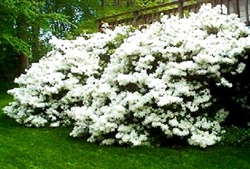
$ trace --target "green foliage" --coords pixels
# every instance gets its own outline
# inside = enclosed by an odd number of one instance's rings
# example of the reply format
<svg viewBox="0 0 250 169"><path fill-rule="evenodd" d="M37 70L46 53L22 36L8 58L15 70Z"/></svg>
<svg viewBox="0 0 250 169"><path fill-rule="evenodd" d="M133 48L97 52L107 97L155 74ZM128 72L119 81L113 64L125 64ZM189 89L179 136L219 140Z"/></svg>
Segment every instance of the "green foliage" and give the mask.
<svg viewBox="0 0 250 169"><path fill-rule="evenodd" d="M31 53L31 51L29 49L30 46L27 44L29 43L27 43L21 39L10 34L2 34L2 41L6 42L4 43L10 45L16 52L20 53L24 53L28 55L32 54Z"/></svg>
<svg viewBox="0 0 250 169"><path fill-rule="evenodd" d="M89 20L84 20L79 23L77 27L70 32L68 32L70 33L66 36L71 39L73 37L87 33L93 33L97 32L97 30L96 21L93 19L87 19Z"/></svg>
<svg viewBox="0 0 250 169"><path fill-rule="evenodd" d="M136 5L140 7L145 7L154 6L164 3L171 1L169 0L136 0Z"/></svg>
<svg viewBox="0 0 250 169"><path fill-rule="evenodd" d="M250 147L250 128L242 128L234 126L231 126L226 128L226 132L223 136L221 141L222 142L218 143L224 146L228 146L243 147Z"/></svg>
<svg viewBox="0 0 250 169"><path fill-rule="evenodd" d="M39 4L32 1L31 2L26 0L19 1L9 0L4 0L0 5L0 18L1 16L0 23L1 32L0 35L0 44L3 45L10 45L15 52L19 53L23 53L30 56L29 43L22 38L18 35L18 31L20 31L20 24L27 26L31 23L33 22L33 23L38 21L39 15L36 11L36 7L37 8ZM23 35L21 36L26 36L25 34L29 31L24 31L26 32L19 32ZM24 22L19 23L19 20Z"/></svg>
<svg viewBox="0 0 250 169"><path fill-rule="evenodd" d="M0 56L1 76L0 78L5 79L13 79L17 75L24 72L23 68L24 69L27 64L27 58L32 59L35 55L35 59L40 53L42 48L44 48L42 43L39 42L41 35L41 30L44 32L48 31L56 33L56 32L53 28L51 21L56 21L59 25L69 24L69 22L65 16L59 13L53 12L47 12L45 8L47 0L36 1L22 0L18 1L14 0L2 0L0 4L0 46L2 50ZM16 60L20 55L24 56L24 59ZM17 70L14 68L18 68Z"/></svg>

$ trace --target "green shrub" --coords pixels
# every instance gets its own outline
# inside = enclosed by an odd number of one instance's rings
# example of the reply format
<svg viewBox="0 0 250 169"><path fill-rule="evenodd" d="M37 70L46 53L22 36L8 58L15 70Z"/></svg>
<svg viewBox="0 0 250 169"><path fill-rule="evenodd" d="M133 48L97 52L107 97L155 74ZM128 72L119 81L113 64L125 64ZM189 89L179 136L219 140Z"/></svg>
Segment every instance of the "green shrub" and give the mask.
<svg viewBox="0 0 250 169"><path fill-rule="evenodd" d="M234 126L232 126L227 128L226 127L226 132L222 137L222 141L221 139L220 145L227 146L247 147L250 147L250 128L242 128Z"/></svg>

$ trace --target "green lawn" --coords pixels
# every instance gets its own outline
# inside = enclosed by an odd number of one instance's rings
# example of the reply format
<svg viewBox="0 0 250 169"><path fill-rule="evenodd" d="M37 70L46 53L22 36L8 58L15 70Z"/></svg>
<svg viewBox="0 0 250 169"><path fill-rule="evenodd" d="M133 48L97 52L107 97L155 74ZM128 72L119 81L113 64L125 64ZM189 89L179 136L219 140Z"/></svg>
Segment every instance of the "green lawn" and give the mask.
<svg viewBox="0 0 250 169"><path fill-rule="evenodd" d="M140 147L134 148L103 146L88 143L82 139L77 139L73 138L68 135L71 130L71 127L53 128L29 128L19 125L0 111L0 169L65 169L138 169L146 168L151 169L235 169L250 169L250 148L238 147L224 147L219 145L205 149L203 149L192 147L176 147L172 148L168 147ZM12 86L7 83L0 90L0 107L1 109L11 101L11 96L7 95L5 91Z"/></svg>

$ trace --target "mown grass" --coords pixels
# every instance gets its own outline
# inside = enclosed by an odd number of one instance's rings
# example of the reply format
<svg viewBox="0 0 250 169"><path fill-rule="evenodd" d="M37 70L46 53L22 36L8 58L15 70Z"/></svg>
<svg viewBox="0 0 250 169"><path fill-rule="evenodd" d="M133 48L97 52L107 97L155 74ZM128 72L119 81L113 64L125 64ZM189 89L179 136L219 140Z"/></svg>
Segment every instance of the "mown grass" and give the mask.
<svg viewBox="0 0 250 169"><path fill-rule="evenodd" d="M77 139L73 138L68 135L71 130L71 127L52 128L28 128L18 124L12 119L8 118L0 109L0 168L3 169L85 169L170 169L250 169L250 149L245 147L238 147L232 146L230 147L217 145L206 149L202 149L193 147L182 146L172 147L135 147L137 148L127 147L101 146L94 144L88 143L83 139ZM1 109L11 101L12 97L6 94L6 90L13 85L6 83L1 83L0 86L6 86L1 88L0 89L0 107Z"/></svg>

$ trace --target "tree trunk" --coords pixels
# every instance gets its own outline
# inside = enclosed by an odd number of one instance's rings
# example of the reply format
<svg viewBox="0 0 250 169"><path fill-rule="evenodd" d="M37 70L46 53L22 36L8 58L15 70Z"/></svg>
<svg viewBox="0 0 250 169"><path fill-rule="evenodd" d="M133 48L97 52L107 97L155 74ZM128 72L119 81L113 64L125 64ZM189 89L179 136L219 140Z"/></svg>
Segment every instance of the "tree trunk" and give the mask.
<svg viewBox="0 0 250 169"><path fill-rule="evenodd" d="M39 28L40 28L39 24L36 24L32 26L32 34L33 32L32 40L32 60L35 61L39 60L40 58L40 54L39 56L40 51L40 47L39 36Z"/></svg>
<svg viewBox="0 0 250 169"><path fill-rule="evenodd" d="M22 41L27 42L28 42L27 31L27 26L26 19L22 16L20 16L17 20L17 35ZM21 73L25 73L25 70L28 66L28 57L26 53L19 53L18 56L18 75L23 74ZM27 49L23 51L27 51L30 49Z"/></svg>
<svg viewBox="0 0 250 169"><path fill-rule="evenodd" d="M23 55L22 53L18 55L18 75L20 75L26 72L25 71L25 70L28 66L28 58L24 53Z"/></svg>
<svg viewBox="0 0 250 169"><path fill-rule="evenodd" d="M104 0L101 0L101 7L104 7L106 5Z"/></svg>

